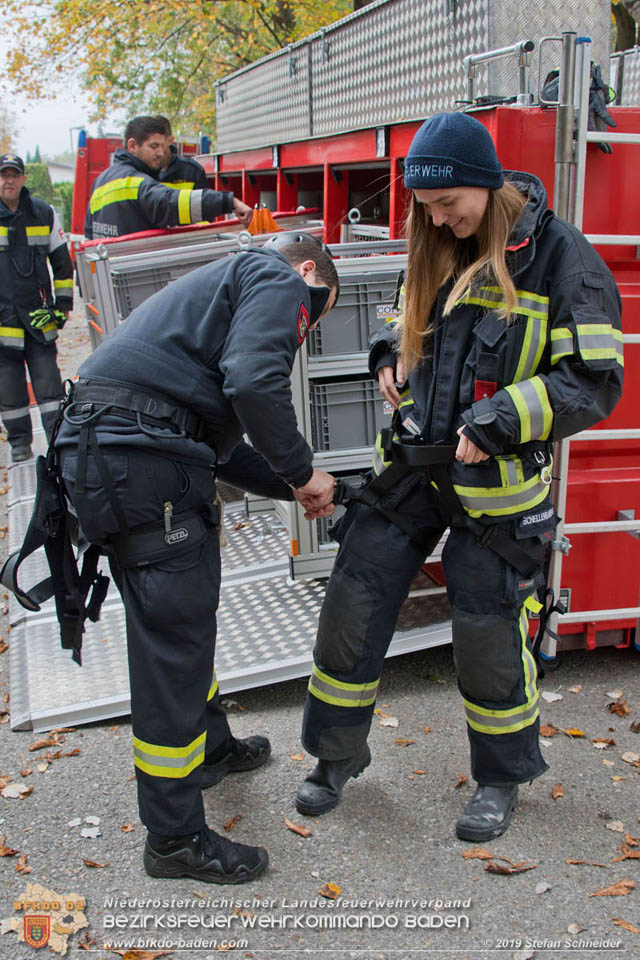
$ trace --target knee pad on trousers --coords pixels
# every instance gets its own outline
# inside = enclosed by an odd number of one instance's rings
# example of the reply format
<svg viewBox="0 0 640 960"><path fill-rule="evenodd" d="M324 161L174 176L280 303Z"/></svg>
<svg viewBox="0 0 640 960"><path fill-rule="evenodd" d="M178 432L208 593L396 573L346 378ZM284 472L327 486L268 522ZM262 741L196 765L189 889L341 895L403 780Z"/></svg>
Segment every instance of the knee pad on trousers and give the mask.
<svg viewBox="0 0 640 960"><path fill-rule="evenodd" d="M459 682L463 691L474 699L484 701L499 701L507 698L520 678L521 662L516 624L497 615L474 614L454 606L452 624L454 661Z"/></svg>
<svg viewBox="0 0 640 960"><path fill-rule="evenodd" d="M315 652L316 660L326 668L335 672L344 672L350 670L359 660L363 651L368 623L371 616L374 599L365 583L351 577L339 567L334 567L328 585L320 615Z"/></svg>

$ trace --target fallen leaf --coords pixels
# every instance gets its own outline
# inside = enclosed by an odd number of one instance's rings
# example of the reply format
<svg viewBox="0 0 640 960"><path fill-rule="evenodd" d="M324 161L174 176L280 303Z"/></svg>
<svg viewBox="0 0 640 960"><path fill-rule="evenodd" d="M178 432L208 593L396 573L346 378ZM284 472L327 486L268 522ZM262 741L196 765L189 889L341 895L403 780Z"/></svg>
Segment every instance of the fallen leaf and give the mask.
<svg viewBox="0 0 640 960"><path fill-rule="evenodd" d="M613 766L615 765L613 761L607 759L603 759L602 762L603 765L608 766Z"/></svg>
<svg viewBox="0 0 640 960"><path fill-rule="evenodd" d="M487 863L485 869L487 872L503 875L513 875L525 872L537 868L537 865L529 864L524 862L508 865L498 864L492 860Z"/></svg>
<svg viewBox="0 0 640 960"><path fill-rule="evenodd" d="M81 818L75 818L69 821L68 821L67 825L72 828L80 825L81 821Z"/></svg>
<svg viewBox="0 0 640 960"><path fill-rule="evenodd" d="M626 776L622 776L616 775L611 777L612 782L619 782L628 779Z"/></svg>
<svg viewBox="0 0 640 960"><path fill-rule="evenodd" d="M92 815L85 817L85 822L91 825L97 826L96 825L100 824L100 818L96 816Z"/></svg>
<svg viewBox="0 0 640 960"><path fill-rule="evenodd" d="M382 709L376 709L374 710L374 714L381 718L388 718L390 715L383 712Z"/></svg>
<svg viewBox="0 0 640 960"><path fill-rule="evenodd" d="M433 729L429 726L424 726L423 728L423 732L428 735L431 731Z"/></svg>
<svg viewBox="0 0 640 960"><path fill-rule="evenodd" d="M630 709L627 705L624 697L620 697L620 698L608 704L608 710L612 713L620 716L624 716L630 713Z"/></svg>
<svg viewBox="0 0 640 960"><path fill-rule="evenodd" d="M463 785L467 782L467 776L463 774L459 774L458 777L457 781L454 785L454 789L457 789Z"/></svg>
<svg viewBox="0 0 640 960"><path fill-rule="evenodd" d="M231 817L224 825L224 830L228 832L232 830L242 818L243 814L238 814Z"/></svg>
<svg viewBox="0 0 640 960"><path fill-rule="evenodd" d="M540 735L547 738L553 738L559 731L554 725L540 725Z"/></svg>
<svg viewBox="0 0 640 960"><path fill-rule="evenodd" d="M25 778L30 775L31 775L33 771L32 770L31 768L24 768L20 771L20 775Z"/></svg>
<svg viewBox="0 0 640 960"><path fill-rule="evenodd" d="M153 952L145 949L135 948L129 948L125 950L117 949L110 947L110 951L123 957L123 960L156 960L161 957L166 956L173 956L174 951L158 951Z"/></svg>
<svg viewBox="0 0 640 960"><path fill-rule="evenodd" d="M231 528L234 530L239 530L243 528L250 527L252 522L248 521L244 521L240 520L236 522L236 524Z"/></svg>
<svg viewBox="0 0 640 960"><path fill-rule="evenodd" d="M19 850L15 849L5 846L5 836L0 836L0 857L5 857L14 856L18 854Z"/></svg>
<svg viewBox="0 0 640 960"><path fill-rule="evenodd" d="M552 797L554 800L564 796L563 789L563 785L560 783L556 783L552 789Z"/></svg>
<svg viewBox="0 0 640 960"><path fill-rule="evenodd" d="M568 692L571 692L577 694L581 692L582 690L582 685L575 685L568 688L567 687Z"/></svg>
<svg viewBox="0 0 640 960"><path fill-rule="evenodd" d="M306 826L300 825L296 823L291 821L286 817L284 817L284 821L287 828L291 831L303 837L310 837L313 833L312 829Z"/></svg>
<svg viewBox="0 0 640 960"><path fill-rule="evenodd" d="M619 856L612 859L612 862L618 862L626 860L640 859L640 850L636 849L632 849L623 842L621 848L622 856Z"/></svg>
<svg viewBox="0 0 640 960"><path fill-rule="evenodd" d="M582 730L575 728L568 728L561 731L571 738L583 738L586 736Z"/></svg>
<svg viewBox="0 0 640 960"><path fill-rule="evenodd" d="M599 867L608 868L610 864L605 864L596 862L588 861L581 859L566 859L565 862L570 865L589 865Z"/></svg>
<svg viewBox="0 0 640 960"><path fill-rule="evenodd" d="M640 721L633 721L630 725L630 730L635 733L640 733Z"/></svg>
<svg viewBox="0 0 640 960"><path fill-rule="evenodd" d="M615 832L624 832L624 824L620 821L609 821L604 824L606 828Z"/></svg>
<svg viewBox="0 0 640 960"><path fill-rule="evenodd" d="M304 755L302 754L292 754L294 755L290 755L290 759L299 762L304 760Z"/></svg>
<svg viewBox="0 0 640 960"><path fill-rule="evenodd" d="M339 885L329 882L324 885L318 892L326 898L334 900L338 898L342 891Z"/></svg>
<svg viewBox="0 0 640 960"><path fill-rule="evenodd" d="M548 691L544 691L541 695L544 700L549 703L557 702L563 699L562 695L554 692Z"/></svg>
<svg viewBox="0 0 640 960"><path fill-rule="evenodd" d="M592 738L590 742L596 747L600 749L603 749L610 746L616 746L616 741L612 738Z"/></svg>
<svg viewBox="0 0 640 960"><path fill-rule="evenodd" d="M601 896L621 896L628 895L635 887L635 881L624 878L615 883L599 890L589 895L590 897Z"/></svg>
<svg viewBox="0 0 640 960"><path fill-rule="evenodd" d="M15 799L28 796L33 790L33 786L28 787L24 784L16 783L10 783L2 789L1 796L7 799Z"/></svg>
<svg viewBox="0 0 640 960"><path fill-rule="evenodd" d="M617 926L621 927L627 931L634 933L640 933L640 928L635 926L631 922L618 918L612 918L612 923Z"/></svg>
<svg viewBox="0 0 640 960"><path fill-rule="evenodd" d="M28 864L28 856L24 853L18 860L15 865L15 873L26 874L31 873L32 868Z"/></svg>
<svg viewBox="0 0 640 960"><path fill-rule="evenodd" d="M39 739L27 747L31 753L41 749L61 745L64 741L64 737L60 737L56 734L53 731L48 737Z"/></svg>
<svg viewBox="0 0 640 960"><path fill-rule="evenodd" d="M552 889L551 885L546 881L542 881L536 885L535 890L536 895L540 895Z"/></svg>
<svg viewBox="0 0 640 960"><path fill-rule="evenodd" d="M414 774L419 775L421 776L426 774L426 771L421 769L417 769L412 771Z"/></svg>
<svg viewBox="0 0 640 960"><path fill-rule="evenodd" d="M494 855L492 852L485 848L479 847L475 847L464 851L461 856L465 859L476 859L489 860L493 859Z"/></svg>
<svg viewBox="0 0 640 960"><path fill-rule="evenodd" d="M83 863L88 867L93 868L102 868L106 867L110 865L110 861L105 863L98 863L92 860L88 859L83 859Z"/></svg>
<svg viewBox="0 0 640 960"><path fill-rule="evenodd" d="M135 829L133 824L131 823L125 823L125 824L121 826L121 831L125 833L127 833L131 832Z"/></svg>
<svg viewBox="0 0 640 960"><path fill-rule="evenodd" d="M571 923L567 929L569 933L573 935L577 935L587 929L582 927L576 923Z"/></svg>
<svg viewBox="0 0 640 960"><path fill-rule="evenodd" d="M631 765L637 766L640 761L640 754L628 751L621 755L621 759L625 762Z"/></svg>
<svg viewBox="0 0 640 960"><path fill-rule="evenodd" d="M534 950L525 949L516 951L513 955L513 960L531 960L534 956Z"/></svg>
<svg viewBox="0 0 640 960"><path fill-rule="evenodd" d="M395 743L399 746L405 747L416 743L415 739L406 738L396 738Z"/></svg>
<svg viewBox="0 0 640 960"><path fill-rule="evenodd" d="M615 700L619 699L623 697L623 691L618 689L614 689L616 690L606 692L606 696L611 698L611 699Z"/></svg>
<svg viewBox="0 0 640 960"><path fill-rule="evenodd" d="M379 725L387 727L392 727L397 728L399 724L398 719L394 717L387 717L379 720Z"/></svg>
<svg viewBox="0 0 640 960"><path fill-rule="evenodd" d="M9 646L5 641L0 641L0 654L4 653L7 650Z"/></svg>
<svg viewBox="0 0 640 960"><path fill-rule="evenodd" d="M631 847L637 847L639 843L638 838L634 837L630 833L626 833L624 838L624 842Z"/></svg>
<svg viewBox="0 0 640 960"><path fill-rule="evenodd" d="M84 838L91 839L95 839L100 836L101 836L101 832L97 826L92 827L85 827L80 831L80 835Z"/></svg>

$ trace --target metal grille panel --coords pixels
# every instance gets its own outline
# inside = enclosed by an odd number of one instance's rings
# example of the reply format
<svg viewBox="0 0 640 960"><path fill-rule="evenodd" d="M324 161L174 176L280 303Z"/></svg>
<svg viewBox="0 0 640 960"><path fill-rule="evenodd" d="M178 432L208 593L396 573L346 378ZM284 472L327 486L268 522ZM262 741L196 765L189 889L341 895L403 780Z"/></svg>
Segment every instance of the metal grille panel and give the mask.
<svg viewBox="0 0 640 960"><path fill-rule="evenodd" d="M631 50L625 51L623 55L624 59L623 71L621 105L632 106L640 105L640 47L636 47Z"/></svg>

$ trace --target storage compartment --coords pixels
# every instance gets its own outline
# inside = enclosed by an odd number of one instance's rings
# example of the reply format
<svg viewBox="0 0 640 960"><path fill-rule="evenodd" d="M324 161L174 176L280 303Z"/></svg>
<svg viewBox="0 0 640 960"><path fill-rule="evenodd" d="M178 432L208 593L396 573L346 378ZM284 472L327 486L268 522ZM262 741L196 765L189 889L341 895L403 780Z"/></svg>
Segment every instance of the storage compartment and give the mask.
<svg viewBox="0 0 640 960"><path fill-rule="evenodd" d="M313 449L317 451L340 450L374 446L379 428L390 424L393 408L379 393L378 385L370 379L310 380L309 387L312 441Z"/></svg>
<svg viewBox="0 0 640 960"><path fill-rule="evenodd" d="M340 279L340 293L338 303L308 336L308 352L311 357L368 352L369 336L385 324L386 320L398 314L393 308L398 280L398 270L389 273L365 274Z"/></svg>

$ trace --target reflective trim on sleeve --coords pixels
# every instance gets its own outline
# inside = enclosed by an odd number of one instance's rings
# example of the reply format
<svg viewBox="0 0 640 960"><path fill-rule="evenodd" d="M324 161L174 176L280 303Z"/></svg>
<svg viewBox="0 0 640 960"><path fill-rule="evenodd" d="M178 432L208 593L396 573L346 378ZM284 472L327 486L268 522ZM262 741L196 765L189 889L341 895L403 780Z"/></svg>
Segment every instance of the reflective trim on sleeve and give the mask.
<svg viewBox="0 0 640 960"><path fill-rule="evenodd" d="M207 697L207 703L214 697L218 690L218 683L216 674L214 668L213 672L212 679L209 691Z"/></svg>
<svg viewBox="0 0 640 960"><path fill-rule="evenodd" d="M95 189L92 194L90 200L90 212L94 214L108 205L118 202L128 200L137 200L140 186L144 181L144 177L127 177L125 178L117 178Z"/></svg>
<svg viewBox="0 0 640 960"><path fill-rule="evenodd" d="M147 743L134 736L133 740L134 748L134 765L151 776L164 777L175 779L187 777L197 766L203 763L205 753L206 731L184 747L172 747Z"/></svg>
<svg viewBox="0 0 640 960"><path fill-rule="evenodd" d="M544 482L540 474L536 474L528 480L513 486L488 488L460 486L454 483L454 488L465 510L474 518L484 514L490 516L505 516L523 512L533 508L545 500L549 493L549 484Z"/></svg>
<svg viewBox="0 0 640 960"><path fill-rule="evenodd" d="M50 240L50 227L47 225L43 226L26 226L27 244L30 246L39 245L48 247Z"/></svg>
<svg viewBox="0 0 640 960"><path fill-rule="evenodd" d="M46 341L51 341L57 338L58 334L58 328L56 323L53 322L40 329L40 331L43 335Z"/></svg>
<svg viewBox="0 0 640 960"><path fill-rule="evenodd" d="M197 223L203 220L203 215L202 208L203 190L192 190L190 196L190 209L191 219L193 223Z"/></svg>
<svg viewBox="0 0 640 960"><path fill-rule="evenodd" d="M362 707L369 706L375 702L379 680L361 684L352 684L336 680L320 670L314 663L308 687L309 693L326 703L342 707Z"/></svg>
<svg viewBox="0 0 640 960"><path fill-rule="evenodd" d="M551 331L550 337L551 343L551 365L553 366L566 356L570 356L574 354L574 347L572 331L568 328L556 328Z"/></svg>
<svg viewBox="0 0 640 960"><path fill-rule="evenodd" d="M172 189L180 190L185 189L193 189L194 185L194 182L186 181L176 181L172 182L164 181L160 181L162 185L168 187Z"/></svg>
<svg viewBox="0 0 640 960"><path fill-rule="evenodd" d="M615 343L617 356L616 357L618 363L624 368L623 343L623 335L622 331L617 329L613 328L612 332Z"/></svg>
<svg viewBox="0 0 640 960"><path fill-rule="evenodd" d="M193 191L186 189L181 189L178 194L178 220L180 225L184 225L192 223L191 212L191 196Z"/></svg>
<svg viewBox="0 0 640 960"><path fill-rule="evenodd" d="M545 385L541 378L536 376L531 379L509 385L504 388L513 402L519 417L521 432L519 443L523 443L539 439L548 439L553 421L553 413Z"/></svg>
<svg viewBox="0 0 640 960"><path fill-rule="evenodd" d="M73 290L73 279L69 278L70 279L54 279L54 290L56 293L60 291L67 290Z"/></svg>
<svg viewBox="0 0 640 960"><path fill-rule="evenodd" d="M529 291L516 290L516 303L513 309L513 313L546 321L548 317L549 298ZM460 303L476 304L491 309L500 309L506 307L503 289L498 286L482 286L476 291L472 291L469 295L462 298Z"/></svg>
<svg viewBox="0 0 640 960"><path fill-rule="evenodd" d="M622 357L617 346L622 343L622 336L615 338L615 332L610 323L600 323L586 324L576 323L576 330L580 355L584 361L594 360L613 360L622 361Z"/></svg>
<svg viewBox="0 0 640 960"><path fill-rule="evenodd" d="M525 335L519 359L514 378L516 382L527 379L533 376L537 370L547 341L548 320L531 316L527 319Z"/></svg>
<svg viewBox="0 0 640 960"><path fill-rule="evenodd" d="M14 327L0 326L0 345L20 349L24 349L25 332L23 328L19 327Z"/></svg>
<svg viewBox="0 0 640 960"><path fill-rule="evenodd" d="M0 247L4 247L9 245L8 232L8 227L0 226Z"/></svg>
<svg viewBox="0 0 640 960"><path fill-rule="evenodd" d="M3 421L19 419L30 415L30 409L28 405L27 407L14 408L9 410L4 410L0 411Z"/></svg>

